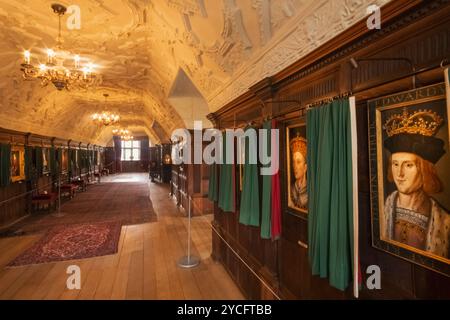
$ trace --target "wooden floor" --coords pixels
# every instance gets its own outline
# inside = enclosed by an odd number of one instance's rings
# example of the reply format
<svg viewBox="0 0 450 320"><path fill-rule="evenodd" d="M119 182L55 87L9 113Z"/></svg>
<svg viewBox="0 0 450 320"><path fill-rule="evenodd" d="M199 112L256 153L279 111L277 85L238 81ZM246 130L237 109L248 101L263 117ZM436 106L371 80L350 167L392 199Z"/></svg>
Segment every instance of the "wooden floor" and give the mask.
<svg viewBox="0 0 450 320"><path fill-rule="evenodd" d="M77 260L12 268L5 267L13 258L29 247L38 239L40 235L6 238L0 239L0 299L243 299L242 294L221 265L211 260L211 216L194 217L192 223L192 252L201 258L201 264L195 269L182 269L177 266L177 260L186 253L187 233L187 220L168 196L168 187L157 184L149 184L149 194L159 221L146 224L123 226L120 239L118 253L114 255ZM81 270L81 290L68 290L66 286L68 276L66 272L68 265L78 265ZM132 174L124 174L104 179L101 183L123 183L124 192L126 192L126 181L146 181L146 175Z"/></svg>

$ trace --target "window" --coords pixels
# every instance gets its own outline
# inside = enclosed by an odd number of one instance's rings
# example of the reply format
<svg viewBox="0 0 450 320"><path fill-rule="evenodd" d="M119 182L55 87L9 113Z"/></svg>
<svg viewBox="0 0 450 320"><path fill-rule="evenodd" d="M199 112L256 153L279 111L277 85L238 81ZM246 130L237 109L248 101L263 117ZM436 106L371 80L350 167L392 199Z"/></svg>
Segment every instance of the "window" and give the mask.
<svg viewBox="0 0 450 320"><path fill-rule="evenodd" d="M140 143L140 141L121 141L122 151L121 156L121 160L124 161L139 161L141 156Z"/></svg>

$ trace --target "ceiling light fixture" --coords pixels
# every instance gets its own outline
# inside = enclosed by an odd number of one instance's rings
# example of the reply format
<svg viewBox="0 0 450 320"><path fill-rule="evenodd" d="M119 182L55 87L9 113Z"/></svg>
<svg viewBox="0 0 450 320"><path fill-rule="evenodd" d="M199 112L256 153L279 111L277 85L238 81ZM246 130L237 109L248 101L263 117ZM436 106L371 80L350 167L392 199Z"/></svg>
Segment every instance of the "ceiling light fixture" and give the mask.
<svg viewBox="0 0 450 320"><path fill-rule="evenodd" d="M106 111L104 111L100 113L96 113L92 115L92 119L94 123L100 126L107 126L116 124L120 120L120 116L117 114L112 112ZM105 98L105 107L106 109L107 99L109 95L109 94L102 94Z"/></svg>
<svg viewBox="0 0 450 320"><path fill-rule="evenodd" d="M52 4L53 12L59 16L59 33L56 41L56 45L55 49L46 49L46 63L41 63L39 57L37 58L39 65L34 65L31 61L32 52L26 49L23 53L23 62L20 67L25 80L30 80L39 79L43 88L51 82L59 90L69 90L73 88L87 89L95 86L101 81L100 76L95 73L95 65L88 61L82 65L80 61L84 60L78 55L74 55L62 49L61 23L61 19L67 10L65 6L58 4ZM73 60L73 65L70 67L65 67L64 62L69 59Z"/></svg>
<svg viewBox="0 0 450 320"><path fill-rule="evenodd" d="M115 129L111 132L115 135L120 136L121 140L133 140L134 137L132 136L131 132L127 129L117 129L119 128Z"/></svg>

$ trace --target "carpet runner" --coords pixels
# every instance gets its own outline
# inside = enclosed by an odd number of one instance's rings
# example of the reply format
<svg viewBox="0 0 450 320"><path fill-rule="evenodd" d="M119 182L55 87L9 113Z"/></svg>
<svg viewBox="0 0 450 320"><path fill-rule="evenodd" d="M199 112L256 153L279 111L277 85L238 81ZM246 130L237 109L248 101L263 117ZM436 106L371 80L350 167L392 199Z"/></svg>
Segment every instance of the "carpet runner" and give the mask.
<svg viewBox="0 0 450 320"><path fill-rule="evenodd" d="M57 217L52 214L44 213L35 213L2 233L2 237L17 236L46 232L52 227L64 224L89 223L107 221L121 221L123 225L132 225L153 222L157 221L157 217L154 211L153 206L148 194L149 190L147 182L131 182L129 183L105 183L89 186L87 191L79 193L71 200L62 205L61 210L64 214L62 217Z"/></svg>

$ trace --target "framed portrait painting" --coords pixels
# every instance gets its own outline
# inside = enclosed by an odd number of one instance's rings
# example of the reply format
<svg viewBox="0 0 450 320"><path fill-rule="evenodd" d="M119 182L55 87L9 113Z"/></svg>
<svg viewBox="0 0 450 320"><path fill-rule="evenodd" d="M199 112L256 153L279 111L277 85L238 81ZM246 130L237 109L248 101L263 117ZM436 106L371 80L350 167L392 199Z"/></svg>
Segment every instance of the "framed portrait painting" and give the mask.
<svg viewBox="0 0 450 320"><path fill-rule="evenodd" d="M450 231L450 174L449 131L448 121L450 108L446 103L444 83L396 94L369 101L369 143L371 186L372 236L373 246L407 260L446 275L450 277L450 258L449 253Z"/></svg>
<svg viewBox="0 0 450 320"><path fill-rule="evenodd" d="M12 146L11 150L10 165L10 171L11 181L14 182L25 180L25 174L24 153L24 147L22 146Z"/></svg>
<svg viewBox="0 0 450 320"><path fill-rule="evenodd" d="M48 148L42 148L42 173L44 174L48 174L50 171L50 149Z"/></svg>
<svg viewBox="0 0 450 320"><path fill-rule="evenodd" d="M306 128L306 123L290 125L286 127L286 162L287 200L287 204L289 212L306 216L308 211L307 177L307 151Z"/></svg>
<svg viewBox="0 0 450 320"><path fill-rule="evenodd" d="M68 171L69 157L68 153L68 149L66 148L62 148L61 150L62 154L61 158L62 158L61 168L61 172L63 172L64 173Z"/></svg>

